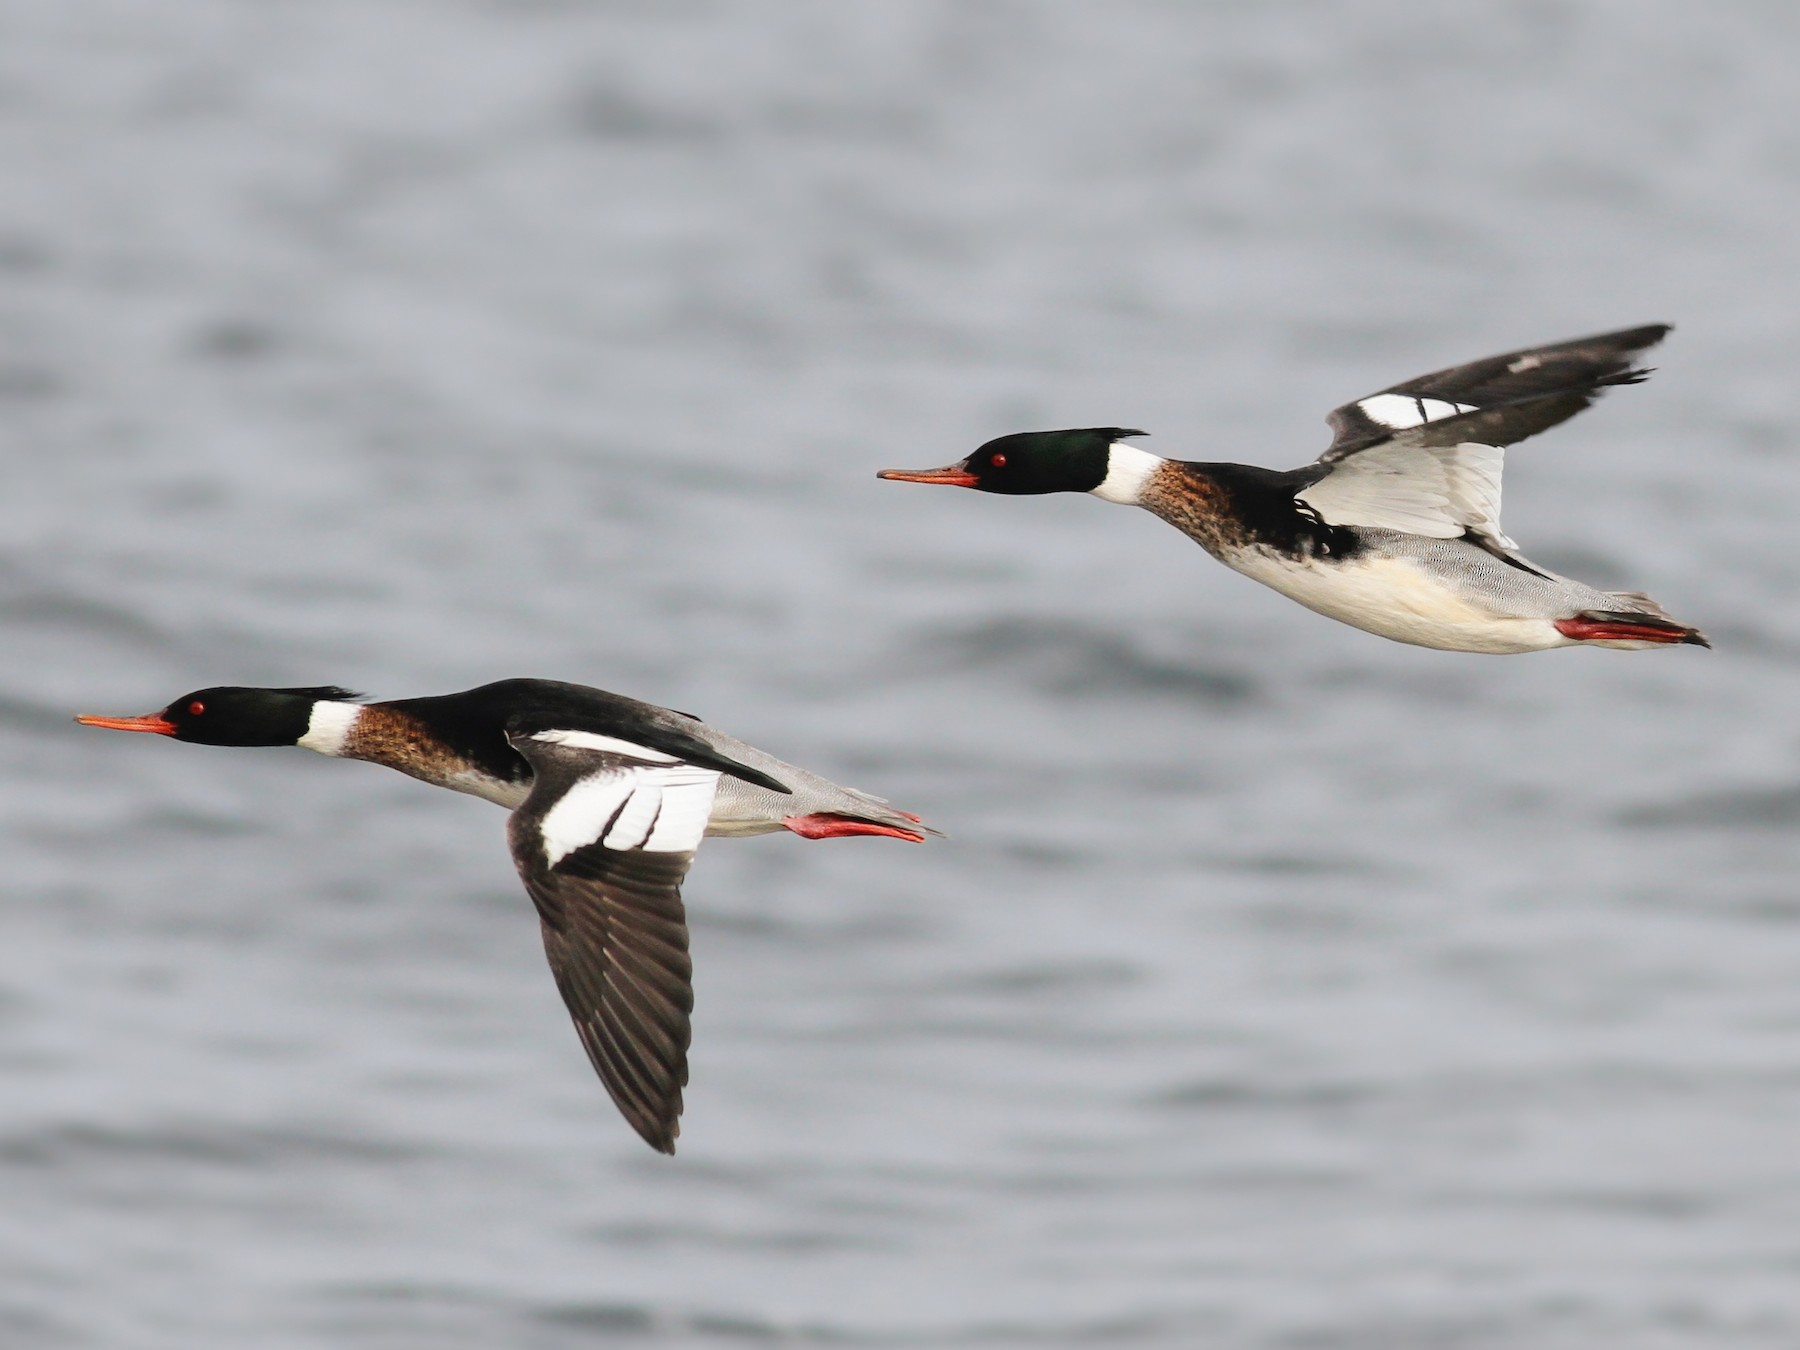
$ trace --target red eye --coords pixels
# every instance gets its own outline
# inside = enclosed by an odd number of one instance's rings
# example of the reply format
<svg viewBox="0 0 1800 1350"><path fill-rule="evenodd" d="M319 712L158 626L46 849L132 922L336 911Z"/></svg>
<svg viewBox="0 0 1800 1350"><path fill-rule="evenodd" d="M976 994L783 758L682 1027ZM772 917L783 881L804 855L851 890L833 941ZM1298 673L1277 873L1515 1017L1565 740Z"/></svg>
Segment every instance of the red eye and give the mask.
<svg viewBox="0 0 1800 1350"><path fill-rule="evenodd" d="M1005 468L1007 461L1005 453L996 453L991 456L990 462L993 467L998 468Z"/></svg>
<svg viewBox="0 0 1800 1350"><path fill-rule="evenodd" d="M193 716L199 716L205 712L205 704L199 700L195 700L188 705L187 712Z"/></svg>

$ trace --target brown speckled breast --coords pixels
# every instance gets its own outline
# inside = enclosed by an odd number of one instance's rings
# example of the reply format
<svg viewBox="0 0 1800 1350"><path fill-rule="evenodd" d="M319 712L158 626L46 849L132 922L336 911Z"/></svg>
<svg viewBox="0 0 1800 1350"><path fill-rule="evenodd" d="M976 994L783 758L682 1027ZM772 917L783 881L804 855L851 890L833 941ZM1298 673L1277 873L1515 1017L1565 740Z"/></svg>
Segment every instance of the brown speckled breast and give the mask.
<svg viewBox="0 0 1800 1350"><path fill-rule="evenodd" d="M415 715L380 703L365 706L348 735L343 756L378 763L430 784L488 796L507 785L529 784L529 770L496 729L496 744L459 746ZM479 790L485 783L491 790Z"/></svg>
<svg viewBox="0 0 1800 1350"><path fill-rule="evenodd" d="M1216 557L1241 550L1254 542L1245 522L1234 513L1231 492L1199 466L1169 460L1146 484L1139 504L1187 535Z"/></svg>
<svg viewBox="0 0 1800 1350"><path fill-rule="evenodd" d="M1295 494L1319 475L1316 468L1280 472L1252 465L1170 462L1146 485L1141 504L1188 535L1229 566L1250 550L1265 550L1288 558L1345 561L1358 554L1362 542L1354 529L1328 525L1298 502Z"/></svg>

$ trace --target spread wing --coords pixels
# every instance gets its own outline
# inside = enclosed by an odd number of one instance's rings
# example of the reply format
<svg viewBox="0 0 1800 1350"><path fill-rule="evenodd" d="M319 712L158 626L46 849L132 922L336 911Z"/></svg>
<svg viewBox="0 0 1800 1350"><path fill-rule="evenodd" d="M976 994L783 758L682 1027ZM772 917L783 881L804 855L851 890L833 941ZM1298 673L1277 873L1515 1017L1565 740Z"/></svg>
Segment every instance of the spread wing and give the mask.
<svg viewBox="0 0 1800 1350"><path fill-rule="evenodd" d="M1634 365L1639 354L1659 343L1671 326L1656 324L1497 355L1424 375L1337 408L1327 417L1335 437L1320 462L1335 463L1386 444L1437 447L1471 443L1503 448L1547 429L1585 409L1608 386L1641 382L1649 372Z"/></svg>
<svg viewBox="0 0 1800 1350"><path fill-rule="evenodd" d="M1499 526L1504 447L1550 428L1583 410L1608 386L1640 382L1649 372L1633 365L1638 354L1660 342L1670 326L1652 325L1494 356L1422 376L1337 408L1328 419L1336 436L1320 460L1319 476L1295 497L1328 524L1393 529L1432 538L1465 538L1526 567Z"/></svg>
<svg viewBox="0 0 1800 1350"><path fill-rule="evenodd" d="M1432 538L1458 538L1467 534L1506 551L1516 546L1502 534L1499 523L1504 449L1475 442L1434 447L1390 443L1362 451L1331 466L1328 473L1296 494L1296 499L1329 525L1387 528Z"/></svg>
<svg viewBox="0 0 1800 1350"><path fill-rule="evenodd" d="M551 970L591 1062L621 1113L646 1142L663 1152L674 1152L686 1081L692 995L688 937L680 886L706 829L720 774L649 749L575 733L545 731L508 736L533 767L533 788L508 823L515 865L538 911Z"/></svg>

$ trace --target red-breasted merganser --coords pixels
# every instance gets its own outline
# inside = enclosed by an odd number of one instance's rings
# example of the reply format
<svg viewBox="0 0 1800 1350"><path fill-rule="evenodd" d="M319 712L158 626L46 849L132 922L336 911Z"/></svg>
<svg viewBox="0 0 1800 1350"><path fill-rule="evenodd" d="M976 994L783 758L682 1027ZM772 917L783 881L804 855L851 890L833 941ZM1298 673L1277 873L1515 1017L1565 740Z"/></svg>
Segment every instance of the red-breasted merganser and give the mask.
<svg viewBox="0 0 1800 1350"><path fill-rule="evenodd" d="M934 470L883 470L878 477L1016 495L1080 491L1117 503L1142 506L1187 534L1221 562L1326 616L1390 639L1432 648L1481 653L1519 653L1575 644L1633 649L1684 643L1711 646L1698 629L1678 623L1644 593L1607 593L1528 562L1499 526L1504 448L1576 415L1609 386L1636 383L1648 376L1634 361L1670 330L1658 324L1507 353L1425 375L1344 405L1329 416L1334 442L1315 464L1285 472L1247 465L1166 460L1125 442L1144 432L1113 427L1020 433L993 439L956 465Z"/></svg>
<svg viewBox="0 0 1800 1350"><path fill-rule="evenodd" d="M377 762L432 784L484 798L512 811L507 832L516 867L538 912L551 970L591 1062L626 1120L655 1149L673 1153L683 1104L692 1003L688 932L679 888L703 835L751 835L787 830L809 839L876 834L920 843L932 830L880 800L785 763L682 713L585 686L542 679L510 679L454 694L363 704L343 688L208 688L186 694L158 713L140 717L79 716L82 724L225 746L300 746L328 755Z"/></svg>

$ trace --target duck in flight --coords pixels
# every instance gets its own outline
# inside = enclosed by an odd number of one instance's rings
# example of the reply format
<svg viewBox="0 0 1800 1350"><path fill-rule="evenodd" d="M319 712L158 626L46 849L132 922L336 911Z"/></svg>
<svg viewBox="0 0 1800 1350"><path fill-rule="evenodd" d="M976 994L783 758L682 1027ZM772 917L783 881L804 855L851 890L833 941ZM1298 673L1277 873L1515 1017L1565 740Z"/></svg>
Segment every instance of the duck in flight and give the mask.
<svg viewBox="0 0 1800 1350"><path fill-rule="evenodd" d="M539 916L551 970L590 1060L625 1119L652 1148L673 1153L683 1105L692 1000L688 932L679 888L704 835L742 836L788 830L808 840L870 834L921 843L930 829L880 800L785 763L688 715L589 687L542 679L510 679L449 695L364 704L343 688L207 688L184 695L158 713L137 717L78 716L82 724L220 746L300 746L326 755L374 761L435 785L481 797L511 810L508 835L514 862Z"/></svg>
<svg viewBox="0 0 1800 1350"><path fill-rule="evenodd" d="M1144 432L1114 427L1019 433L991 440L958 464L935 470L882 470L882 479L957 486L1013 496L1083 491L1116 503L1141 506L1184 532L1221 562L1322 614L1392 640L1439 649L1483 653L1517 653L1573 645L1637 649L1684 643L1711 646L1698 629L1678 623L1642 592L1604 592L1528 561L1499 527L1504 448L1554 426L1584 409L1609 386L1638 383L1650 373L1635 361L1670 330L1657 324L1507 353L1428 374L1344 405L1329 415L1335 439L1317 462L1288 472L1247 465L1165 460L1125 441Z"/></svg>

